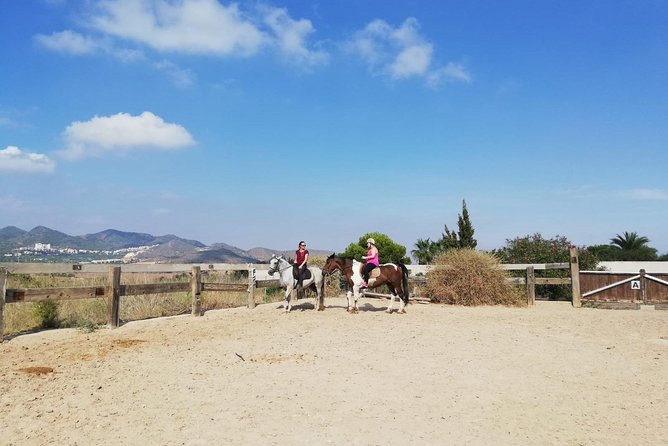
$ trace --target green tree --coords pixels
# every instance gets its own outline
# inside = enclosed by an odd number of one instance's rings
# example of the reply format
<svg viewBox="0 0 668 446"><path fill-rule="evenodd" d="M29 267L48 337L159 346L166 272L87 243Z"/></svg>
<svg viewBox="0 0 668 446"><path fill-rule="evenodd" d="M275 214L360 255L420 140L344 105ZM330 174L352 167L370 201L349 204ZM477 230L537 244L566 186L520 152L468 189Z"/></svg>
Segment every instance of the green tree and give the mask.
<svg viewBox="0 0 668 446"><path fill-rule="evenodd" d="M622 235L618 234L611 239L611 246L618 251L614 252L617 254L618 260L629 261L640 261L647 260L649 261L657 259L657 250L648 246L650 240L644 236L640 236L635 232L629 232L625 231Z"/></svg>
<svg viewBox="0 0 668 446"><path fill-rule="evenodd" d="M474 237L474 233L475 231L470 221L469 215L466 204L465 199L462 202L462 213L458 217L458 225L459 247L462 248L466 248L475 249L477 246L477 241Z"/></svg>
<svg viewBox="0 0 668 446"><path fill-rule="evenodd" d="M607 244L609 245L594 245L587 248L593 255L601 261L618 261L623 260L622 252L620 248Z"/></svg>
<svg viewBox="0 0 668 446"><path fill-rule="evenodd" d="M444 228L444 232L441 238L438 242L438 250L441 252L447 251L451 249L459 249L459 240L456 232L450 230L446 224Z"/></svg>
<svg viewBox="0 0 668 446"><path fill-rule="evenodd" d="M411 251L412 255L413 255L420 265L431 264L434 258L439 252L439 244L430 240L428 237L426 240L422 239L418 239L415 245L415 249Z"/></svg>
<svg viewBox="0 0 668 446"><path fill-rule="evenodd" d="M599 260L606 261L644 261L661 260L657 255L657 250L648 246L649 241L648 237L640 236L635 232L625 232L622 234L618 234L614 237L610 239L611 243L607 245L595 245L588 248Z"/></svg>
<svg viewBox="0 0 668 446"><path fill-rule="evenodd" d="M376 232L371 232L360 237L357 243L351 243L342 254L342 256L354 258L360 260L361 256L366 255L367 251L366 239L373 238L379 253L379 259L380 263L399 263L410 264L410 260L406 255L406 248L402 245L396 243L388 236L384 234Z"/></svg>
<svg viewBox="0 0 668 446"><path fill-rule="evenodd" d="M458 215L458 232L450 231L447 225L445 225L445 231L442 235L442 238L437 242L440 246L440 251L446 251L450 249L457 249L466 248L475 249L477 245L477 241L474 237L474 233L475 231L471 223L465 200L462 200L462 213Z"/></svg>
<svg viewBox="0 0 668 446"><path fill-rule="evenodd" d="M540 233L506 240L506 246L498 250L493 251L500 259L502 263L529 264L558 263L569 263L570 253L569 248L574 245L565 237L558 235L551 239L544 239ZM570 288L564 285L556 286L538 285L536 289L537 294L555 300L570 298ZM598 260L587 248L579 248L579 269L584 270L594 270L598 264ZM537 277L568 277L568 270L539 270L535 272Z"/></svg>
<svg viewBox="0 0 668 446"><path fill-rule="evenodd" d="M643 236L639 236L636 232L629 232L625 231L623 235L617 234L615 237L611 238L611 245L616 246L623 250L632 250L640 248L645 247L649 241L648 237Z"/></svg>

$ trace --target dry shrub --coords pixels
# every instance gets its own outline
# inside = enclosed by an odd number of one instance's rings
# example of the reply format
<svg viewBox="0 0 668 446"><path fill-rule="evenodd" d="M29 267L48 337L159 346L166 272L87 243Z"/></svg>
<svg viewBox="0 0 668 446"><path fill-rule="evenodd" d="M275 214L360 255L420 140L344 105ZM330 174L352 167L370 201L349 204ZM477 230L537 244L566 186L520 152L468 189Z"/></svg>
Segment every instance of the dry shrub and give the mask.
<svg viewBox="0 0 668 446"><path fill-rule="evenodd" d="M431 299L436 302L470 306L483 305L499 305L522 306L526 305L526 298L520 289L507 283L505 270L501 270L499 260L490 254L480 252L470 249L449 250L435 258L433 263L436 267L427 273L427 292Z"/></svg>

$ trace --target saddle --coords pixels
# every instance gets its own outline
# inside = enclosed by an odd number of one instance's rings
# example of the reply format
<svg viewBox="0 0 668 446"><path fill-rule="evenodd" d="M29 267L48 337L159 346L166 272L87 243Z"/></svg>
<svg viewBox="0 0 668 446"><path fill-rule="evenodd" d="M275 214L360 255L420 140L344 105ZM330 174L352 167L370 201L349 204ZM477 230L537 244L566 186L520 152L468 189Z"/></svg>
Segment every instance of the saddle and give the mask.
<svg viewBox="0 0 668 446"><path fill-rule="evenodd" d="M371 285L380 276L381 272L381 271L380 267L374 266L374 267L369 274L369 279L368 284ZM363 263L360 267L360 275L364 267L364 265Z"/></svg>
<svg viewBox="0 0 668 446"><path fill-rule="evenodd" d="M309 267L306 267L304 273L303 279L306 280L310 279L312 277L311 272L308 268ZM293 277L296 281L298 278L298 272L297 274L298 269L297 267L293 265Z"/></svg>

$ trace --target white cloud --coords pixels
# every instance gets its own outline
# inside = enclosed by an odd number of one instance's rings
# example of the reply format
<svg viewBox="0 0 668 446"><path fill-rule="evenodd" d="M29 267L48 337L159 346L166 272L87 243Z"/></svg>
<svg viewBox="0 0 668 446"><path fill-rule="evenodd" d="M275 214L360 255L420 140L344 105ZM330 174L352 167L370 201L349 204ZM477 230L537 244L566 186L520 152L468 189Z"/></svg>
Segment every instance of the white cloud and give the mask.
<svg viewBox="0 0 668 446"><path fill-rule="evenodd" d="M439 85L444 80L457 81L467 83L472 82L472 78L469 72L463 65L450 62L445 67L429 72L427 75L427 82L429 85L434 87Z"/></svg>
<svg viewBox="0 0 668 446"><path fill-rule="evenodd" d="M252 56L264 49L276 50L293 64L309 68L321 65L328 61L329 55L326 51L313 47L308 41L315 31L311 21L306 19L293 19L285 8L277 8L270 6L249 6L243 11L244 4L230 3L226 6L218 0L101 0L86 14L88 18L84 26L97 35L86 35L67 30L47 36L41 35L34 36L37 42L49 49L65 53L80 55L102 52L124 61L143 59L144 55L140 50L120 48L129 43L150 48L163 53L203 54L223 57L228 56ZM165 71L179 84L184 85L183 71L174 79L175 71Z"/></svg>
<svg viewBox="0 0 668 446"><path fill-rule="evenodd" d="M42 173L49 173L54 171L56 163L47 156L43 154L22 151L22 150L15 146L10 146L0 151L0 172Z"/></svg>
<svg viewBox="0 0 668 446"><path fill-rule="evenodd" d="M57 32L50 35L36 35L35 39L38 43L51 50L64 53L77 55L92 54L98 51L102 46L92 38L69 30L66 30L61 32Z"/></svg>
<svg viewBox="0 0 668 446"><path fill-rule="evenodd" d="M236 3L226 7L216 0L196 0L172 2L163 0L107 0L99 3L99 13L93 17L89 24L95 29L106 34L140 43L161 51L222 55L253 55L265 43L266 37L251 21L244 17Z"/></svg>
<svg viewBox="0 0 668 446"><path fill-rule="evenodd" d="M432 54L432 46L426 45L414 45L403 49L396 57L394 61L390 66L390 72L393 78L405 78L413 76L419 76L424 75L427 71L431 62Z"/></svg>
<svg viewBox="0 0 668 446"><path fill-rule="evenodd" d="M162 60L164 61L156 62L154 65L157 69L167 74L175 84L180 87L187 87L193 84L194 75L191 70L181 68L177 65L167 60Z"/></svg>
<svg viewBox="0 0 668 446"><path fill-rule="evenodd" d="M394 27L379 18L371 22L362 30L357 32L347 46L351 51L362 58L374 74L386 76L396 80L414 77L422 78L431 86L437 86L443 79L465 82L471 82L471 77L463 65L459 64L449 63L444 67L433 67L433 45L424 38L419 32L420 28L418 21L414 18L408 18L398 27Z"/></svg>
<svg viewBox="0 0 668 446"><path fill-rule="evenodd" d="M145 112L136 117L126 113L119 113L113 116L101 117L97 116L86 122L74 122L67 127L63 135L67 147L59 153L67 159L74 160L92 156L100 156L112 153L121 153L139 150L175 150L184 148L194 145L194 140L187 130L180 125L166 122L161 118L150 112Z"/></svg>
<svg viewBox="0 0 668 446"><path fill-rule="evenodd" d="M325 63L328 59L328 55L325 51L317 50L310 50L307 46L306 42L309 35L315 31L311 22L305 19L295 20L290 17L285 9L279 8L266 8L264 21L276 37L276 43L280 50L285 55L292 61L301 65L311 67Z"/></svg>
<svg viewBox="0 0 668 446"><path fill-rule="evenodd" d="M668 200L668 192L664 190L660 189L632 189L630 190L622 191L621 195L625 198L636 200Z"/></svg>

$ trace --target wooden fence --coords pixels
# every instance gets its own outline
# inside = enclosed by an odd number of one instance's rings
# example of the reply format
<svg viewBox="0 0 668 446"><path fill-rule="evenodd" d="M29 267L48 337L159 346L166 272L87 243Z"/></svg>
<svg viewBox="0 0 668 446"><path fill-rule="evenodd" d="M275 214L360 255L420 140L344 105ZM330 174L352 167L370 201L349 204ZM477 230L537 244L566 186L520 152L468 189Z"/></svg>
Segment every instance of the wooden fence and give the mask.
<svg viewBox="0 0 668 446"><path fill-rule="evenodd" d="M579 268L578 253L576 248L572 247L570 250L569 262L565 263L531 264L505 264L501 267L507 270L526 270L526 275L523 279L522 277L508 279L511 283L520 284L525 284L527 289L527 301L528 305L534 305L536 298L535 289L536 285L571 285L571 302L574 307L581 307L580 275ZM568 269L570 273L570 277L565 277L561 278L555 277L535 277L535 270L549 270L551 269Z"/></svg>
<svg viewBox="0 0 668 446"><path fill-rule="evenodd" d="M131 264L120 266L113 266L101 264L38 264L5 263L0 265L0 340L4 329L4 308L6 304L52 300L64 300L98 298L106 298L108 303L108 323L112 328L119 327L120 297L150 294L162 294L178 292L188 292L192 295L191 314L198 317L202 314L201 301L201 293L209 291L244 291L248 293L247 308L255 308L255 289L279 286L279 280L267 278L267 264ZM534 264L505 264L501 267L506 270L526 270L525 277L508 278L508 282L519 285L526 285L528 305L534 305L536 297L535 290L536 285L571 285L573 306L580 307L580 287L577 250L572 248L570 254L570 263ZM6 289L7 273L40 274L64 274L93 275L107 274L107 285L101 286ZM165 273L190 272L190 282L170 282L139 284L121 284L121 271L128 273ZM232 283L210 282L203 280L202 270L211 272L232 271L248 271L248 278L246 282ZM570 269L570 277L562 278L535 277L535 270ZM423 274L431 267L419 265L408 265L413 276L411 280L418 285L425 280ZM417 298L417 285L412 294L414 300L424 300Z"/></svg>
<svg viewBox="0 0 668 446"><path fill-rule="evenodd" d="M255 289L260 288L279 286L279 281L274 279L258 280L256 265L216 264L206 265L208 271L248 271L248 282L231 283L207 282L203 280L202 265L170 265L166 264L113 266L105 265L37 264L3 264L0 268L0 339L4 329L4 308L6 304L52 300L66 300L96 298L106 298L108 303L108 323L113 329L119 326L120 297L150 294L162 294L180 292L190 292L192 297L191 314L198 317L202 314L201 301L201 293L209 291L244 291L248 293L247 307L255 308ZM61 287L55 288L24 288L8 289L6 285L8 272L30 274L60 274L73 271L79 273L108 274L106 286ZM170 282L139 284L121 284L121 268L126 272L135 273L139 272L146 273L185 272L190 268L190 282ZM268 265L261 265L261 268L266 269Z"/></svg>
<svg viewBox="0 0 668 446"><path fill-rule="evenodd" d="M637 273L601 271L581 271L582 295L583 302L587 306L602 308L625 309L637 309L643 307L653 307L657 309L668 309L668 273L655 273L641 268Z"/></svg>

